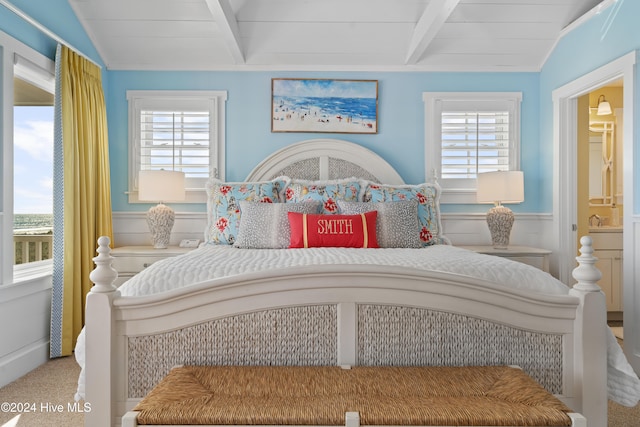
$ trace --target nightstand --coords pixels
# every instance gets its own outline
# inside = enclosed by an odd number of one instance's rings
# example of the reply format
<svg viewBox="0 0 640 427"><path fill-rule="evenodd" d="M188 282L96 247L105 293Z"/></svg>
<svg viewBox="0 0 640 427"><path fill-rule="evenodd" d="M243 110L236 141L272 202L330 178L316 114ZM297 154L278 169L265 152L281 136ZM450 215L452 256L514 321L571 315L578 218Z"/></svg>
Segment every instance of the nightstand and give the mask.
<svg viewBox="0 0 640 427"><path fill-rule="evenodd" d="M490 246L459 246L461 247L479 253L503 257L530 265L538 268L548 273L549 271L549 255L553 252L549 250L531 247L521 246L510 246L505 249L497 249Z"/></svg>
<svg viewBox="0 0 640 427"><path fill-rule="evenodd" d="M112 265L114 269L118 272L118 278L114 283L117 287L156 261L186 253L195 248L186 248L175 246L170 246L165 249L156 249L151 246L123 246L112 249L111 254L114 258Z"/></svg>

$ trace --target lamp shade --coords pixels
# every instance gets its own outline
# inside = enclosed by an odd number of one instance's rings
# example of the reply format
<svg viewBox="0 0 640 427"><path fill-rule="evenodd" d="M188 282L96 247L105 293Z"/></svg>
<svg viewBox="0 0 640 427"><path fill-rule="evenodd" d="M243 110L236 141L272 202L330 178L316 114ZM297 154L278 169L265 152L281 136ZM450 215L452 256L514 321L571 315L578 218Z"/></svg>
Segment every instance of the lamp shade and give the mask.
<svg viewBox="0 0 640 427"><path fill-rule="evenodd" d="M477 181L477 201L480 203L519 203L524 201L524 180L522 171L501 171L497 172L487 172L478 174Z"/></svg>
<svg viewBox="0 0 640 427"><path fill-rule="evenodd" d="M166 202L185 200L185 176L184 172L164 170L143 170L139 172L138 181L138 199L141 201Z"/></svg>
<svg viewBox="0 0 640 427"><path fill-rule="evenodd" d="M605 101L603 101L598 104L597 115L608 115L612 114L612 110L609 102Z"/></svg>

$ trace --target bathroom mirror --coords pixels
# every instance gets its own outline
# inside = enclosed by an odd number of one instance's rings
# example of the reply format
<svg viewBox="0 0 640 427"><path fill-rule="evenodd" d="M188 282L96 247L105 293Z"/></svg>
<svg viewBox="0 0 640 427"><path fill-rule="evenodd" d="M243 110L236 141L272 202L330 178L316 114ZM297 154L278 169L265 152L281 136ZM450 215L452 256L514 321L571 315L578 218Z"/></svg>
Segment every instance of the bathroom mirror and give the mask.
<svg viewBox="0 0 640 427"><path fill-rule="evenodd" d="M611 121L590 121L589 128L590 133L589 142L589 201L591 206L611 206L614 201L614 180L615 124Z"/></svg>

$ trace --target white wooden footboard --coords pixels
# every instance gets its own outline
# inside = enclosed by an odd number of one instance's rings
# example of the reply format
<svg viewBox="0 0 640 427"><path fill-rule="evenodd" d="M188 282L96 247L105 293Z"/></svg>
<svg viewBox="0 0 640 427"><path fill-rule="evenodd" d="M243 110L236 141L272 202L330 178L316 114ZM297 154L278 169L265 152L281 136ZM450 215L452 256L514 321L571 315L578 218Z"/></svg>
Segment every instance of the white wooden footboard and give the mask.
<svg viewBox="0 0 640 427"><path fill-rule="evenodd" d="M112 283L116 275L112 268L107 239L101 238L92 279L96 284L87 298L86 345L86 396L93 410L85 415L85 426L112 426L176 364L303 365L423 365L438 366L507 364L520 366L575 411L583 413L591 426L606 426L606 327L604 298L596 282L600 274L594 269L589 239L585 237L576 277L579 282L569 295L539 295L513 290L451 274L422 272L398 268L361 266L304 267L218 279L183 289L145 297L120 297Z"/></svg>

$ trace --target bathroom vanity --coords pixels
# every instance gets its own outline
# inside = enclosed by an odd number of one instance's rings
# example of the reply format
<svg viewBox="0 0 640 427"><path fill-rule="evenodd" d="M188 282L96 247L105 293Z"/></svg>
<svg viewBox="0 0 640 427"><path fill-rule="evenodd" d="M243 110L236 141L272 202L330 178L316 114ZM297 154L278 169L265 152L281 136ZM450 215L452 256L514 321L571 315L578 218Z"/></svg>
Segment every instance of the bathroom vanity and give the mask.
<svg viewBox="0 0 640 427"><path fill-rule="evenodd" d="M602 226L600 227L589 227L589 234L593 240L594 256L598 258L596 266L602 273L602 279L598 282L606 296L607 312L622 312L623 308L622 282L623 242L622 226Z"/></svg>

